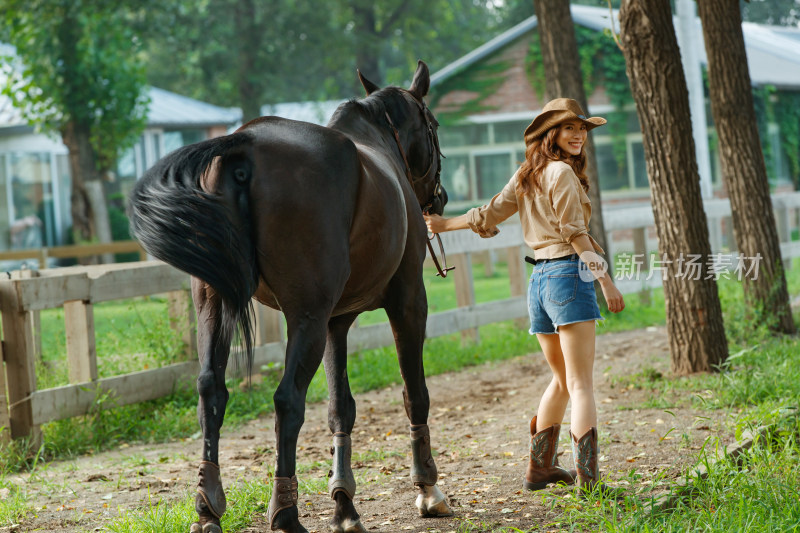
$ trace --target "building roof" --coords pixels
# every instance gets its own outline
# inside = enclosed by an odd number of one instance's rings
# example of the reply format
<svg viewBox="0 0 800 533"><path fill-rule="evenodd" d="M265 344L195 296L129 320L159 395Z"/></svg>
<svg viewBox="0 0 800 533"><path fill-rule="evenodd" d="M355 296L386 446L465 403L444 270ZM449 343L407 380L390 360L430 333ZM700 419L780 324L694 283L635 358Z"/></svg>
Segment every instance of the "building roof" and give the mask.
<svg viewBox="0 0 800 533"><path fill-rule="evenodd" d="M150 102L148 113L148 126L155 127L180 128L201 128L213 126L231 126L241 120L241 111L237 108L226 108L213 105L154 87L148 87ZM0 128L7 131L11 128L22 131L28 129L28 124L21 111L13 106L10 98L4 95L0 95ZM13 48L0 42L0 55L9 55L13 52ZM0 69L0 84L4 84L7 73Z"/></svg>
<svg viewBox="0 0 800 533"><path fill-rule="evenodd" d="M744 22L742 26L747 54L751 80L755 85L773 85L784 88L800 88L800 28L771 26ZM431 76L431 86L439 83L494 53L538 26L537 17L532 16L441 69ZM614 24L613 31L619 32L618 10L611 11L607 8L578 5L571 5L572 20L577 24L598 31L612 30L612 12ZM698 42L702 43L702 29L700 19L696 16L695 21ZM700 61L705 64L707 60L704 47L699 50ZM674 21L677 27L677 16Z"/></svg>
<svg viewBox="0 0 800 533"><path fill-rule="evenodd" d="M310 102L297 102L281 103L262 106L261 111L262 115L267 116L276 116L323 125L327 125L335 110L347 100L328 100L330 101Z"/></svg>
<svg viewBox="0 0 800 533"><path fill-rule="evenodd" d="M237 108L224 108L154 87L149 87L149 96L151 101L148 114L148 125L156 127L205 127L217 125L229 126L241 121L241 110Z"/></svg>

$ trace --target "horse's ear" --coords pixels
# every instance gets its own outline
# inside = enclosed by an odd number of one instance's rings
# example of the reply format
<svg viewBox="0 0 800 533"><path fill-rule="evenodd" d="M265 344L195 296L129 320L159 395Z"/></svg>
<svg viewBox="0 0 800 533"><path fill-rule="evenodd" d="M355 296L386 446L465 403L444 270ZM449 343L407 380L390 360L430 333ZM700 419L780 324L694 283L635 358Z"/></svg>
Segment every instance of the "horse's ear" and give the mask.
<svg viewBox="0 0 800 533"><path fill-rule="evenodd" d="M367 96L376 91L381 88L375 84L364 77L360 71L361 70L357 70L358 76L360 81L366 92Z"/></svg>
<svg viewBox="0 0 800 533"><path fill-rule="evenodd" d="M430 87L430 78L428 66L423 61L419 60L409 91L413 95L420 101L426 96Z"/></svg>

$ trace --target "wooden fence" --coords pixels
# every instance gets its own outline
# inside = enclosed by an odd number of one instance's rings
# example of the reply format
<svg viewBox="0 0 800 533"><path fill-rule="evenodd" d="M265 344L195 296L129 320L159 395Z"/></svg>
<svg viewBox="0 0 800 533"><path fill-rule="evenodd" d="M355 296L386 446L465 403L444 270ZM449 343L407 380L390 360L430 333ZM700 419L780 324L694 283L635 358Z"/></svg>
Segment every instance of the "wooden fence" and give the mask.
<svg viewBox="0 0 800 533"><path fill-rule="evenodd" d="M162 397L173 392L178 385L195 379L199 367L195 360L98 380L94 332L93 305L99 302L157 294L168 294L174 326L193 355L196 350L193 313L190 304L188 275L159 262L140 262L15 272L0 282L0 307L3 333L2 356L5 363L5 379L0 379L0 438L31 436L36 440L40 437L39 425L47 422L88 413L99 394L108 393L114 398L114 405L125 405ZM464 339L479 340L477 327L494 322L518 320L521 327L527 327L527 308L525 298L528 274L523 258L527 249L522 243L521 229L518 223L506 223L494 239L482 239L468 230L442 234L449 261L458 268L453 272L458 308L428 315L427 336L434 337L459 332ZM38 349L38 315L41 310L63 307L70 385L41 390L36 387L35 363ZM486 257L487 253L507 259L509 272L510 298L476 305L472 272L474 256ZM283 360L285 349L282 316L276 311L257 304L255 367ZM623 250L638 254L648 254L647 230L654 223L650 207L606 210L606 227L610 234L623 230L633 232L633 250ZM784 259L800 256L800 241L790 241L792 232L798 230L797 217L800 206L800 192L773 198ZM350 329L348 348L350 352L392 345L394 341L388 322ZM720 251L725 227L730 227L730 207L726 200L711 200L706 206L714 251ZM623 293L645 291L662 283L659 275L647 280L626 280L616 283ZM624 251L615 243L609 253Z"/></svg>
<svg viewBox="0 0 800 533"><path fill-rule="evenodd" d="M39 269L46 268L48 258L63 259L72 258L76 259L94 256L104 256L110 254L134 252L138 253L141 260L147 260L147 255L137 241L118 241L109 243L97 243L93 244L60 246L36 249L14 250L0 252L0 261L18 261L30 259L36 260Z"/></svg>

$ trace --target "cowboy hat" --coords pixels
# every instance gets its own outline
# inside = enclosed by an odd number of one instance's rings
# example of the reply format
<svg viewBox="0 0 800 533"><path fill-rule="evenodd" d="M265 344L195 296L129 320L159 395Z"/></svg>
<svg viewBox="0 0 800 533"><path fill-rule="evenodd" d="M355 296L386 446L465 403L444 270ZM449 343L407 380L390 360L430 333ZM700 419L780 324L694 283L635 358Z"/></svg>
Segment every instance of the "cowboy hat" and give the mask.
<svg viewBox="0 0 800 533"><path fill-rule="evenodd" d="M524 138L527 146L551 128L567 120L578 119L586 125L587 131L607 123L606 119L599 117L586 117L577 101L567 98L560 98L549 101L544 107L539 115L538 114L524 132Z"/></svg>

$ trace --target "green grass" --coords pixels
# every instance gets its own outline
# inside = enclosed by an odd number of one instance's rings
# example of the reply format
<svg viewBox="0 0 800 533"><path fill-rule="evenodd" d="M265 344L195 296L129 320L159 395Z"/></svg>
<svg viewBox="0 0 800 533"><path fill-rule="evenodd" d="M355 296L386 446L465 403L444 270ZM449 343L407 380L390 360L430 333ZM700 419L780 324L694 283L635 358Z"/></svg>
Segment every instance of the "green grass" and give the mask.
<svg viewBox="0 0 800 533"><path fill-rule="evenodd" d="M729 280L718 284L730 345L734 353L721 373L669 380L652 370L620 379L618 385L653 389L666 407L686 401L701 409L741 409L741 425L777 421L781 410L800 403L800 340L771 337L764 328L750 328L742 309L741 285ZM14 523L28 512L24 492L5 478L20 467L35 471L43 457L49 460L102 451L125 442L160 442L197 435L196 394L190 384L168 397L136 405L112 408L113 398L98 398L95 411L86 416L46 424L43 428L45 443L37 454L28 454L23 442L2 446L0 457L0 490L9 489L0 500L0 524ZM151 368L182 359L182 347L170 327L164 299L147 298L123 302L109 302L95 306L100 376ZM425 374L432 375L539 351L536 339L510 321L479 327L481 344L462 344L459 333L425 341ZM698 510L687 504L671 513L645 513L646 506L640 502L629 508L601 501L586 505L562 506L563 517L589 529L652 531L718 527L700 522ZM126 512L108 530L112 531L186 531L194 516L191 494L180 503L168 505L154 498L144 511ZM348 369L354 393L401 383L394 348L363 351L350 357ZM43 361L36 370L40 388L66 383L62 310L42 311ZM264 381L247 393L238 391L238 380L230 380L229 387L234 390L226 410L226 429L273 411L272 395L279 378L278 372L267 372ZM616 315L607 313L598 334L665 324L663 290L654 290L645 306L636 294L626 295L626 311ZM780 450L790 471L782 473L784 481L774 486L761 486L777 474L755 448L748 471L757 473L751 495L770 487L776 507L791 493L797 502L797 469L798 459L796 439L786 437ZM234 506L243 515L226 515L226 529L238 530L269 500L268 487L243 483L230 486L229 498L248 503ZM493 275L486 276L481 265L474 268L476 300L480 302L510 297L506 266L499 263ZM456 308L452 278L435 278L432 271L425 274L431 313ZM325 400L328 391L323 371L315 376L307 396L310 402ZM761 511L746 507L757 505L753 497L736 500L741 510L728 516L734 525ZM734 505L721 488L718 495L702 485L710 500L695 503L717 509ZM790 294L800 294L800 261L787 274ZM740 471L733 467L713 472L727 483L739 482ZM361 315L360 326L386 321L385 313L378 311ZM483 531L483 524L465 521L457 531ZM774 523L789 526L795 513L788 514ZM646 527L637 530L640 515ZM712 520L719 515L717 510L706 518ZM315 491L320 487L310 486L302 490ZM513 527L495 531L516 531Z"/></svg>
<svg viewBox="0 0 800 533"><path fill-rule="evenodd" d="M800 530L800 447L800 423L796 417L783 420L767 438L757 440L753 447L742 455L740 465L727 458L715 462L708 458L713 443L708 443L698 462L708 467L708 477L702 478L688 471L683 481L687 487L670 507L662 508L651 489L638 484L640 477L634 472L627 477L631 487L623 502L614 502L594 495L585 501L542 495L545 500L560 514L553 525L567 531L654 532L676 532L695 531L730 532L770 531L779 532Z"/></svg>
<svg viewBox="0 0 800 533"><path fill-rule="evenodd" d="M108 449L124 442L156 442L188 437L198 432L196 417L196 394L191 383L168 397L140 404L114 408L113 397L98 397L94 411L86 416L49 423L43 427L45 442L43 455L49 459L61 458ZM152 368L180 360L183 356L182 346L169 324L165 299L152 297L124 302L109 302L97 305L94 310L97 335L98 366L101 376ZM539 350L536 339L512 322L502 322L479 327L480 344L462 344L459 333L426 340L425 367L428 375L457 370L467 366L502 360ZM349 359L349 376L354 393L401 383L394 347L359 352ZM43 359L37 370L37 380L40 388L66 384L66 372L62 309L41 312ZM619 314L605 313L606 319L598 328L598 334L665 324L663 290L651 291L650 304L644 305L637 294L626 295L626 310ZM272 411L272 395L279 376L276 372L268 372L263 383L249 393L233 392L227 409L225 425L229 428ZM482 302L510 297L506 265L500 262L488 277L480 264L474 268L476 300ZM437 278L430 269L425 276L431 313L456 307L453 277ZM736 282L722 282L720 286L720 295L726 310L726 326L741 338L747 329L741 326L741 288ZM5 453L0 456L0 472L14 471L31 461L19 453ZM320 370L313 381L307 399L312 402L327 399L327 387L324 375ZM800 268L798 264L787 276L791 293L800 293ZM387 320L384 311L361 314L360 325L366 325ZM759 384L760 376L745 384L744 394L755 394L759 388L770 388L770 383ZM680 391L682 380L662 380L652 385ZM228 387L237 389L237 380L231 380Z"/></svg>

